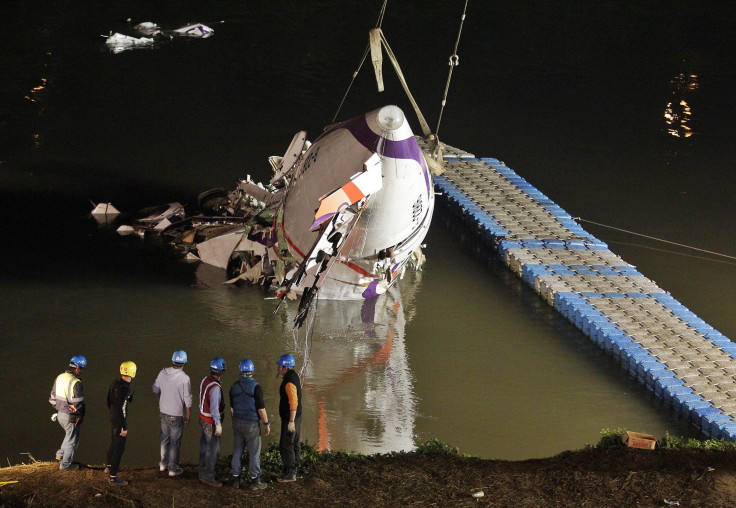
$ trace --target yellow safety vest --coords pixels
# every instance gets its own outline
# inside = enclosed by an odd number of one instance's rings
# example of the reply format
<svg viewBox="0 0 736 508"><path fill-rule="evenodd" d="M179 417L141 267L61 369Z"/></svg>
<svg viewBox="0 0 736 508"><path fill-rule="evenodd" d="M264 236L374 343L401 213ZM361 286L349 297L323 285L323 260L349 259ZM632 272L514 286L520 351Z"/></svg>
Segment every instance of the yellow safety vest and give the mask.
<svg viewBox="0 0 736 508"><path fill-rule="evenodd" d="M65 372L56 377L55 388L56 399L64 398L71 406L73 397L74 397L73 388L76 383L81 380L69 372Z"/></svg>

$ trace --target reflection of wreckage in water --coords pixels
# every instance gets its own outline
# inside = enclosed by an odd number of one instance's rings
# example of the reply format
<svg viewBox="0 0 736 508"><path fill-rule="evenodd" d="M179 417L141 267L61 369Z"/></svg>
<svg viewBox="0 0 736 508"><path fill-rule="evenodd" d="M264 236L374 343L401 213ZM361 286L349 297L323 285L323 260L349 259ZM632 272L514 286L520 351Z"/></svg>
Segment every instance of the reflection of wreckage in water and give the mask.
<svg viewBox="0 0 736 508"><path fill-rule="evenodd" d="M367 454L414 450L416 407L416 399L405 339L405 327L411 316L412 285L401 283L377 298L365 300L357 307L356 302L322 301L314 323L315 332L307 347L295 349L298 354L303 354L306 368L302 374L304 396L313 399L310 405L316 409L317 428L316 445L319 450L352 450Z"/></svg>
<svg viewBox="0 0 736 508"><path fill-rule="evenodd" d="M266 281L281 287L280 297L302 295L296 324L302 323L316 294L325 299L349 299L372 298L385 292L402 275L409 261L418 267L423 259L421 245L430 224L434 202L432 177L422 151L400 109L395 106L387 106L330 127L310 146L303 131L297 134L283 158L270 159L275 173L267 185L253 183L250 179L240 181L233 191L214 189L199 196L200 214L181 219L176 202L157 215L158 221L136 222L119 232L155 231L188 257L228 270L229 282L246 279L252 282ZM152 208L151 215L160 211Z"/></svg>
<svg viewBox="0 0 736 508"><path fill-rule="evenodd" d="M286 350L295 355L303 387L304 411L302 425L303 436L321 450L348 450L369 454L414 449L415 423L418 409L409 346L405 341L405 330L417 311L414 301L421 283L422 271L409 272L383 295L360 301L321 300L312 325L312 333L293 334L290 325L297 313L297 305L283 305L277 319L267 317L273 312L273 301L260 298L255 294L243 295L222 285L222 271L206 264L199 264L197 271L198 282L209 289L195 292L193 296L196 307L205 311L218 325L239 332L227 335L224 343L227 347L253 349L257 365ZM247 312L244 312L243 302L247 300Z"/></svg>

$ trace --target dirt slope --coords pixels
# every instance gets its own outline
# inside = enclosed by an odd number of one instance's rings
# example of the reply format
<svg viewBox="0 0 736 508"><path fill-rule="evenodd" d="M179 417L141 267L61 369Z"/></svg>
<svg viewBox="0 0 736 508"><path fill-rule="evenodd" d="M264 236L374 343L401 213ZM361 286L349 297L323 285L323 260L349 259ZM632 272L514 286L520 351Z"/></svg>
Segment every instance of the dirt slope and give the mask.
<svg viewBox="0 0 736 508"><path fill-rule="evenodd" d="M353 456L332 457L314 464L309 475L292 484L279 484L270 476L267 489L260 491L236 490L227 482L220 488L207 487L197 481L196 467L188 466L181 477L171 479L156 469L125 469L119 474L130 482L127 486L112 486L100 467L83 467L77 472L59 471L57 463L41 462L0 469L0 482L19 481L0 488L3 506L64 507L95 506L149 507L230 506L296 506L313 507L336 506L461 506L518 507L653 507L679 504L684 507L736 507L736 455L728 452L665 450L649 451L623 448L614 450L588 450L565 453L553 458L510 462L469 458L447 453L413 453L371 457Z"/></svg>

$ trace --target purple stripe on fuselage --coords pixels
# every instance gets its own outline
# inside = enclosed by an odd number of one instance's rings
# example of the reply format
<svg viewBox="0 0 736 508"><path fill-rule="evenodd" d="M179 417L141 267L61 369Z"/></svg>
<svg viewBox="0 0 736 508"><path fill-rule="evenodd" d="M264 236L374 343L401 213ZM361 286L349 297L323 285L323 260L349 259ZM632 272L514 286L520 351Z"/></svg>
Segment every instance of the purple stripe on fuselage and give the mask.
<svg viewBox="0 0 736 508"><path fill-rule="evenodd" d="M275 228L267 232L260 230L252 232L248 235L248 239L269 248L278 243L278 233Z"/></svg>
<svg viewBox="0 0 736 508"><path fill-rule="evenodd" d="M421 166L427 189L427 193L432 192L429 176L429 172L422 152L415 139L411 137L401 141L394 141L386 139L373 131L368 124L364 115L345 122L338 127L346 129L353 134L356 140L369 150L384 156L397 159L408 159L416 161ZM378 151L379 144L381 144L381 152Z"/></svg>

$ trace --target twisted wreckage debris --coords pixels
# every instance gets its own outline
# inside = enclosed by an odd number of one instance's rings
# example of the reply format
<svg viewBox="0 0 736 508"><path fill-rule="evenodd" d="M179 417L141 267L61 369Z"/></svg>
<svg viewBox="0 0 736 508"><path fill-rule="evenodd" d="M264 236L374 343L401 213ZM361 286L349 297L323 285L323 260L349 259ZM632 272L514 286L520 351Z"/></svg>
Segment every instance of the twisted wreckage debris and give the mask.
<svg viewBox="0 0 736 508"><path fill-rule="evenodd" d="M188 24L179 28L172 30L164 30L154 22L142 22L133 27L136 32L142 36L138 37L111 31L109 35L102 35L106 39L105 45L111 52L116 53L137 48L153 47L158 42L168 41L176 37L208 38L214 34L214 30L210 27L201 23Z"/></svg>
<svg viewBox="0 0 736 508"><path fill-rule="evenodd" d="M218 187L199 194L198 213L189 216L181 204L176 202L142 210L131 224L118 227L119 234L158 235L172 245L188 259L200 261L227 270L229 283L243 280L275 287L280 298L301 296L295 325L302 324L317 295L329 299L368 299L386 292L403 274L407 264L419 269L424 259L421 248L431 220L434 204L432 176L424 154L401 110L395 106L387 106L330 127L310 145L303 130L296 134L284 156L268 158L275 175L266 183L254 183L249 176L230 191ZM95 208L104 218L104 203Z"/></svg>

